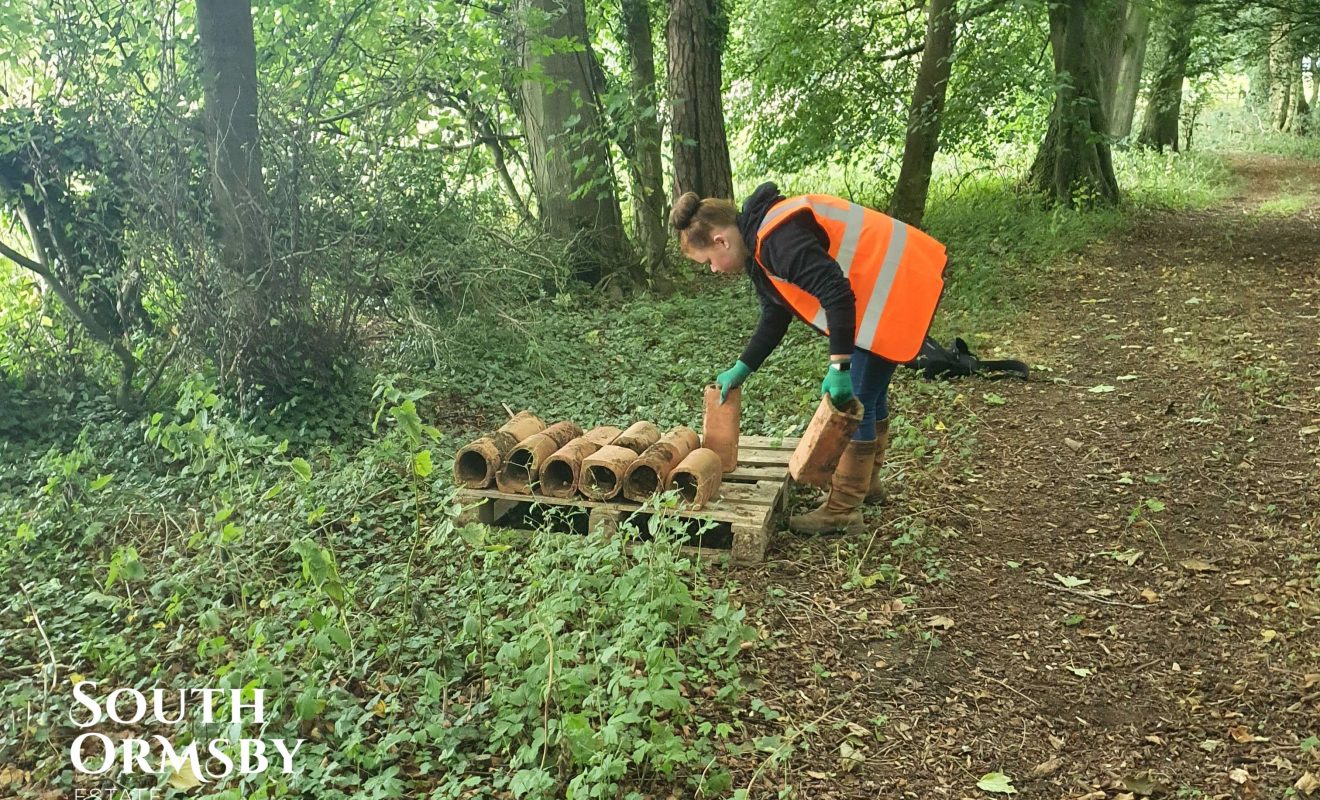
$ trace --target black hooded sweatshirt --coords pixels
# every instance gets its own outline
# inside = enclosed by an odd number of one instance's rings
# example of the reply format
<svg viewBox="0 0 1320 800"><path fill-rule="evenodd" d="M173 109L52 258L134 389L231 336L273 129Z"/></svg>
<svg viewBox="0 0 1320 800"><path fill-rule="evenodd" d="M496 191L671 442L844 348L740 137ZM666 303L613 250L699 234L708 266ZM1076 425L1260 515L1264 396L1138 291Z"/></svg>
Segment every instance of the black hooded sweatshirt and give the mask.
<svg viewBox="0 0 1320 800"><path fill-rule="evenodd" d="M761 245L761 262L777 277L795 284L818 299L825 312L829 333L831 355L851 355L854 349L856 302L851 286L838 264L828 253L828 237L807 208L795 213L773 230ZM757 232L766 214L773 205L784 198L774 183L767 182L758 187L745 201L736 222L750 253L745 269L755 287L761 306L760 319L740 358L750 369L756 370L781 341L795 313L782 299L756 261Z"/></svg>

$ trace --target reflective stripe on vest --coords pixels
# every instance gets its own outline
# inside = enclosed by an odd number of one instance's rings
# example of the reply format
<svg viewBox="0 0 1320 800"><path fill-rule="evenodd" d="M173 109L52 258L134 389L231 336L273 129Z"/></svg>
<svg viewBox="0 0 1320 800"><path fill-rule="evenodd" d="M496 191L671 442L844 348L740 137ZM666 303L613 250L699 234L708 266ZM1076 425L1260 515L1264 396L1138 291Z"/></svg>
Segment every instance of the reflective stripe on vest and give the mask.
<svg viewBox="0 0 1320 800"><path fill-rule="evenodd" d="M943 287L942 273L946 258L943 245L921 231L885 215L846 200L824 195L806 195L784 200L772 207L759 226L756 260L786 303L802 318L823 333L828 334L825 313L817 299L799 287L774 275L760 260L760 244L768 234L796 212L808 210L827 234L829 255L833 257L852 286L856 301L856 346L897 362L914 359L928 330Z"/></svg>

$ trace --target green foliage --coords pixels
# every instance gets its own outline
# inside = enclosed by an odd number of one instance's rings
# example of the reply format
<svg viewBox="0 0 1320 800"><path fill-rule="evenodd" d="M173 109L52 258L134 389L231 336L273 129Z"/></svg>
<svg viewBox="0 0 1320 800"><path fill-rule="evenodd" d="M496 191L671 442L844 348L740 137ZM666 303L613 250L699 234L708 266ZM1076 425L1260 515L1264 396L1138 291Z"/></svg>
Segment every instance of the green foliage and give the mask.
<svg viewBox="0 0 1320 800"><path fill-rule="evenodd" d="M715 706L736 702L742 693L736 656L751 634L727 584L717 589L679 547L686 534L658 515L643 534L628 527L615 536L558 534L545 527L528 539L457 522L450 487L429 456L440 432L419 418L414 398L381 382L381 436L358 449L303 450L250 431L214 386L192 378L170 410L134 425L88 428L74 444L23 463L0 463L0 575L22 575L23 592L9 595L0 624L0 669L46 663L45 673L20 671L0 692L0 709L34 708L34 714L0 714L0 744L56 787L69 789L69 670L103 685L175 687L263 687L272 706L264 737L306 738L296 786L258 776L245 780L241 792L284 796L361 797L455 796L474 786L530 798L615 796L623 788L658 779L714 793L729 777L712 764L714 737L687 734ZM49 646L64 666L54 673L44 654ZM222 735L224 719L195 735ZM43 635L23 619L36 616Z"/></svg>

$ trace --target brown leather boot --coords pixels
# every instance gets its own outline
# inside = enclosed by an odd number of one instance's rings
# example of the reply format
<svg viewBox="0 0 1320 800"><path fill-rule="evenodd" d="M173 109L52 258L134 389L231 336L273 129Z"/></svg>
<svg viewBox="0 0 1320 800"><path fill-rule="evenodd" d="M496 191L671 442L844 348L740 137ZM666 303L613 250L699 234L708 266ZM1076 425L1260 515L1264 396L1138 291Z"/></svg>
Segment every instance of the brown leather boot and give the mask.
<svg viewBox="0 0 1320 800"><path fill-rule="evenodd" d="M880 477L888 445L890 420L887 416L885 419L877 422L877 435L874 458L870 476L870 485L865 499L866 503L883 504L887 499Z"/></svg>
<svg viewBox="0 0 1320 800"><path fill-rule="evenodd" d="M824 503L813 511L791 517L789 521L789 529L798 534L811 535L842 531L859 531L862 523L861 505L867 492L876 445L875 440L849 442L832 477L830 490Z"/></svg>

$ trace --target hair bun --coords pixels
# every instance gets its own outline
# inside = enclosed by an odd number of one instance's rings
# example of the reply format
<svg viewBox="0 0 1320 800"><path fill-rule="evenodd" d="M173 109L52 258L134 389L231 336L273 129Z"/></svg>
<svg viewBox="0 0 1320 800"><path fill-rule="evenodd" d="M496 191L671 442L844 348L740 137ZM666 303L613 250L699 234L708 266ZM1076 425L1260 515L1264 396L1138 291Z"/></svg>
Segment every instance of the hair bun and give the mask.
<svg viewBox="0 0 1320 800"><path fill-rule="evenodd" d="M671 225L678 231L682 231L688 228L697 212L702 201L695 192L687 192L679 197L672 210L670 218Z"/></svg>

